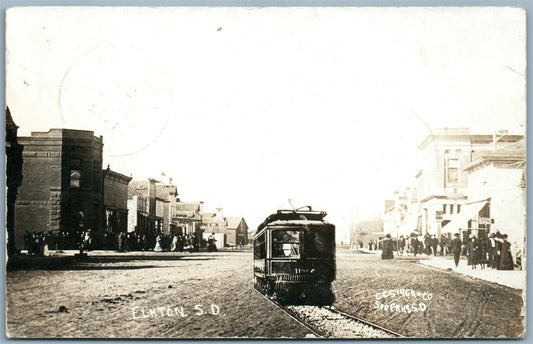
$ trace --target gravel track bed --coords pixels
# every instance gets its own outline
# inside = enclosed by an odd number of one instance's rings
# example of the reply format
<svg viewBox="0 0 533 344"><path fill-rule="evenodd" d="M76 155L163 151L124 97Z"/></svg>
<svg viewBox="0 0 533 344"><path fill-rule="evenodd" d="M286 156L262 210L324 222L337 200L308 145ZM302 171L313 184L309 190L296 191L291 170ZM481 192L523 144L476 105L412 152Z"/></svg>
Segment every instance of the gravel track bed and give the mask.
<svg viewBox="0 0 533 344"><path fill-rule="evenodd" d="M326 308L317 306L292 306L285 306L289 312L305 323L316 329L327 338L395 338L395 336L375 327L368 325Z"/></svg>

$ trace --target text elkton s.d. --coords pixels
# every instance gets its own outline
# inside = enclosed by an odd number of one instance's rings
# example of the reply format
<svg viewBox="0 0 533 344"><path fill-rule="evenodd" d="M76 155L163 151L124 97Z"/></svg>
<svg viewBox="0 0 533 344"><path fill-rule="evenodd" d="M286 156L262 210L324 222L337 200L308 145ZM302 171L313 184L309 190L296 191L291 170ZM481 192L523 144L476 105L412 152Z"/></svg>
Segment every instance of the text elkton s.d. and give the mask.
<svg viewBox="0 0 533 344"><path fill-rule="evenodd" d="M200 305L195 305L190 313L186 311L184 307L172 307L166 306L152 307L148 307L136 306L132 308L132 313L133 319L146 319L150 318L171 317L186 317L190 315L200 316L205 315L220 315L220 306L213 304L207 307Z"/></svg>

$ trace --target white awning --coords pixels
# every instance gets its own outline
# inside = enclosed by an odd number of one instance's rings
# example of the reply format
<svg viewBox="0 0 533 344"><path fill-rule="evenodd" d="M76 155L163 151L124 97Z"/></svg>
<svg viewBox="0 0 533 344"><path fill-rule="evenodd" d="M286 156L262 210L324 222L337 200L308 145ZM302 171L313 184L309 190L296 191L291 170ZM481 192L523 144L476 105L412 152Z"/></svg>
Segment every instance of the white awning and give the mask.
<svg viewBox="0 0 533 344"><path fill-rule="evenodd" d="M477 216L480 210L484 207L487 202L486 200L479 202L468 204L461 205L461 210L459 214L454 215L451 221L441 229L441 233L459 233L460 229L468 230L468 221Z"/></svg>

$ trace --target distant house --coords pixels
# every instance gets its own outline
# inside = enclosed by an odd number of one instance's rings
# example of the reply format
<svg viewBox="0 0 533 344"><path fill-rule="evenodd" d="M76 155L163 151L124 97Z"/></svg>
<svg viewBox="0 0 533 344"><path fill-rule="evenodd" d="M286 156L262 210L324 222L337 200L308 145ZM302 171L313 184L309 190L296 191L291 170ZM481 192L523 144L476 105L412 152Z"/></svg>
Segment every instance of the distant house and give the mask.
<svg viewBox="0 0 533 344"><path fill-rule="evenodd" d="M226 223L222 212L222 208L217 208L216 213L204 212L202 214L202 228L205 233L226 233Z"/></svg>
<svg viewBox="0 0 533 344"><path fill-rule="evenodd" d="M221 248L227 245L226 226L226 222L223 216L222 208L217 208L215 213L211 213L207 212L202 213L202 218L201 227L203 234L203 239L207 240L208 236L215 232L216 244L217 248Z"/></svg>
<svg viewBox="0 0 533 344"><path fill-rule="evenodd" d="M226 237L228 245L246 245L248 241L248 226L244 218L240 217L227 217L226 220Z"/></svg>

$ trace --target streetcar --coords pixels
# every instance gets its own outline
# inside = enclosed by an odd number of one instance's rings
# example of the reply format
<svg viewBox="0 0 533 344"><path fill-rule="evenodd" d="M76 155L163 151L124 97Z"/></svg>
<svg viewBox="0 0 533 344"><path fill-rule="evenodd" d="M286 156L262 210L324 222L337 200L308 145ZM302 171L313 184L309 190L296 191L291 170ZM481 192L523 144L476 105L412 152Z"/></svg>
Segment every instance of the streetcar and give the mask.
<svg viewBox="0 0 533 344"><path fill-rule="evenodd" d="M324 211L313 211L310 205L293 210L280 210L269 216L265 220L258 228L253 238L254 262L254 287L265 296L284 304L300 304L331 305L335 299L330 285L335 279L336 274L335 255L335 226L323 219L328 214Z"/></svg>

